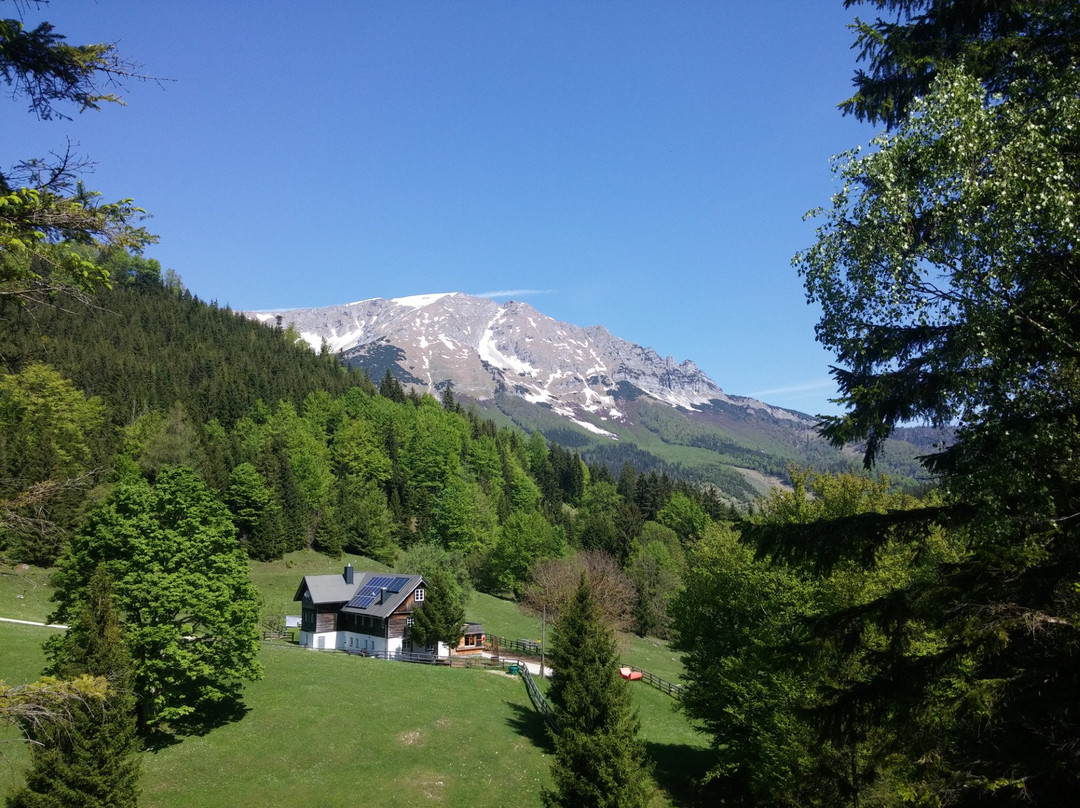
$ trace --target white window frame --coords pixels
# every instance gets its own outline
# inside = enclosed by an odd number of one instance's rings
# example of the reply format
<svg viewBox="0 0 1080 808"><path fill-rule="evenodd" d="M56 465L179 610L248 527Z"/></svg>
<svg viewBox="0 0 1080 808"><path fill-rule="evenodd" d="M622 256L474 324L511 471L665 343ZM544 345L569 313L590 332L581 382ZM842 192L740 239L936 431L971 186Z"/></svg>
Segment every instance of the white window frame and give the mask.
<svg viewBox="0 0 1080 808"><path fill-rule="evenodd" d="M425 598L425 592L424 588L420 587L415 590L414 597L415 602L424 602Z"/></svg>

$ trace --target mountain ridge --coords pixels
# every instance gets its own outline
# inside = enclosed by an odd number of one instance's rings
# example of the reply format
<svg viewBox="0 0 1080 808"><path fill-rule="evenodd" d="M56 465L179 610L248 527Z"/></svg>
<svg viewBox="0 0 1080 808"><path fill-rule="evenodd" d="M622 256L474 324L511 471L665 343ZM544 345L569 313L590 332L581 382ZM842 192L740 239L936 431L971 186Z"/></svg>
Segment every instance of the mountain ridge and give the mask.
<svg viewBox="0 0 1080 808"><path fill-rule="evenodd" d="M629 416L620 402L643 395L678 409L698 412L717 403L749 409L782 420L812 423L811 417L747 397L729 395L689 359L679 362L652 349L617 337L602 325L578 326L559 321L520 301L497 301L455 292L392 298L372 298L338 306L243 312L255 320L291 325L315 351L324 345L350 365L396 365L396 378L434 393L452 385L455 394L490 403L502 392L547 407L573 423L600 436L617 439L618 433L604 424L626 423Z"/></svg>
<svg viewBox="0 0 1080 808"><path fill-rule="evenodd" d="M624 463L669 473L716 487L733 501L747 502L788 479L790 466L813 467L823 471L861 470L859 447L835 448L817 434L815 418L747 397L728 394L690 360L679 361L613 335L605 326L575 326L555 320L520 301L499 302L457 293L442 293L389 299L375 298L338 306L242 312L245 316L279 327L291 326L313 349L333 351L347 366L363 368L377 382L388 370L402 383L437 395L450 387L456 400L483 411L486 418L532 432L580 452L582 459L618 473ZM928 475L915 458L924 451L902 439L889 441L877 468L908 487L925 484Z"/></svg>

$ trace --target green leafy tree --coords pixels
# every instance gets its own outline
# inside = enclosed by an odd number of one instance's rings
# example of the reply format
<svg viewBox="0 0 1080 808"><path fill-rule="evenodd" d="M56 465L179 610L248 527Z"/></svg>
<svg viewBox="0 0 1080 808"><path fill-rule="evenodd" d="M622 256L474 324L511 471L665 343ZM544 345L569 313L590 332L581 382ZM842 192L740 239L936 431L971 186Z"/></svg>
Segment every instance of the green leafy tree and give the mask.
<svg viewBox="0 0 1080 808"><path fill-rule="evenodd" d="M671 608L676 630L675 649L681 652L685 670L681 707L710 737L716 758L707 775L736 804L799 805L819 788L817 782L807 782L812 731L795 711L808 705L805 678L784 668L776 659L777 650L799 638L800 616L808 614L811 598L807 584L782 567L755 560L753 548L743 544L728 525L711 526L691 552L684 588L675 598Z"/></svg>
<svg viewBox="0 0 1080 808"><path fill-rule="evenodd" d="M674 492L658 513L656 521L673 530L684 544L688 544L702 534L710 523L710 518L700 504L681 492Z"/></svg>
<svg viewBox="0 0 1080 808"><path fill-rule="evenodd" d="M565 540L559 527L554 526L537 511L516 511L511 513L498 529L496 541L487 560L487 573L485 577L490 591L520 594L523 585L529 580L531 568L540 560L561 557L565 550Z"/></svg>
<svg viewBox="0 0 1080 808"><path fill-rule="evenodd" d="M24 787L7 800L8 808L65 808L70 805L91 808L133 808L137 803L140 768L139 743L136 731L135 698L132 689L132 665L112 595L112 583L105 565L99 565L88 583L84 604L71 628L52 645L53 662L49 671L67 680L86 675L104 678L108 683L107 698L78 701L70 711L70 721L60 724L48 723L32 731L31 764Z"/></svg>
<svg viewBox="0 0 1080 808"><path fill-rule="evenodd" d="M125 630L135 667L134 678L142 727L175 720L197 713L208 719L215 707L238 697L241 680L258 678L258 597L249 579L247 557L235 538L235 530L227 510L192 471L182 468L164 468L153 485L141 479L124 478L87 519L59 563L56 577L59 621L70 619L85 607L88 577L103 562L114 579L116 604L125 616Z"/></svg>
<svg viewBox="0 0 1080 808"><path fill-rule="evenodd" d="M85 188L77 177L88 164L69 151L53 160L33 156L12 167L0 169L0 301L51 303L57 292L85 293L109 282L108 272L95 260L98 249L139 251L154 238L138 223L144 213L129 200L101 203L100 195ZM13 98L25 98L39 119L67 118L64 109L99 109L103 102L120 102L120 96L102 89L134 74L132 66L119 58L113 44L72 45L46 21L28 29L20 19L0 19L0 79L9 87Z"/></svg>
<svg viewBox="0 0 1080 808"><path fill-rule="evenodd" d="M282 533L280 506L262 476L251 463L242 463L235 467L230 475L224 499L232 514L240 542L246 549L250 557L263 561L280 558L284 550L284 537Z"/></svg>
<svg viewBox="0 0 1080 808"><path fill-rule="evenodd" d="M410 630L411 640L418 646L436 647L439 642L443 643L451 650L456 648L464 633L465 613L460 587L445 570L437 570L426 582L427 586L423 603L413 611L414 623Z"/></svg>
<svg viewBox="0 0 1080 808"><path fill-rule="evenodd" d="M431 518L431 536L450 550L468 555L488 549L495 542L496 518L489 499L478 484L464 475L457 474L450 479L434 501Z"/></svg>
<svg viewBox="0 0 1080 808"><path fill-rule="evenodd" d="M342 546L344 550L361 554L388 564L393 562L397 552L397 546L394 540L392 519L384 491L373 482L351 474L339 482L338 489L339 495L334 510L336 519L342 534Z"/></svg>
<svg viewBox="0 0 1080 808"><path fill-rule="evenodd" d="M957 556L939 531L927 533L918 544L895 539L877 544L868 570L858 560L837 558L835 546L863 547L856 534L883 520L895 520L900 512L922 517L919 501L889 489L886 482L852 474L832 475L795 471L792 491L776 491L761 500L753 523L743 522L740 532L723 523L712 525L692 548L684 585L671 607L686 672L682 707L712 737L717 759L708 776L733 800L772 805L890 804L891 795L916 792L916 761L895 751L929 729L917 722L898 722L887 732L874 717L870 696L876 677L884 680L879 686L897 689L905 671L924 662L939 646L939 637L914 615L899 612L887 626L865 618L865 612L898 597L921 576L932 575L937 563ZM800 548L779 559L767 551L779 544ZM940 731L948 722L938 719L933 729ZM846 621L849 631L837 630Z"/></svg>
<svg viewBox="0 0 1080 808"><path fill-rule="evenodd" d="M875 714L905 742L910 760L943 760L941 781L923 783L931 793L971 804L1029 799L1038 804L1065 804L1080 788L1072 750L1080 743L1080 721L1059 706L1080 699L1074 659L1080 651L1076 519L1080 497L1074 459L1080 454L1076 412L1080 412L1080 321L1074 314L1080 298L1075 252L1080 166L1080 79L1073 32L1069 48L1041 53L1038 36L1026 42L1038 55L1014 58L1002 79L943 65L923 98L911 102L895 131L878 138L870 155L847 154L836 167L843 183L812 247L795 258L811 299L823 307L817 335L841 360L835 372L847 413L826 420L824 431L835 443L865 440L868 463L897 424L917 418L956 426L956 441L927 461L943 480L947 501L935 518L966 536L966 554L913 581L903 597L894 595L832 626L838 637L854 637L869 618L884 630L903 621L902 609L941 636L939 648L904 667L902 657L842 691L836 711L852 706L857 693L871 693ZM1034 25L1067 27L1076 25L1075 4L1024 5ZM896 536L877 519L879 530L866 523L856 550L871 564L873 546ZM934 713L949 715L948 732L912 734L900 726Z"/></svg>
<svg viewBox="0 0 1080 808"><path fill-rule="evenodd" d="M575 596L561 614L555 626L549 660L555 671L547 696L554 710L557 733L552 732L555 751L552 767L553 789L542 791L544 805L568 808L632 808L649 804L654 789L646 760L644 744L638 737L640 723L632 706L628 683L619 676L615 634L604 622L593 600L587 577L582 572Z"/></svg>
<svg viewBox="0 0 1080 808"><path fill-rule="evenodd" d="M450 590L452 597L463 603L467 602L473 590L470 572L463 556L459 553L453 553L434 543L421 541L414 544L400 555L395 569L403 573L423 576L427 580L433 580L441 573L447 573L441 581L441 585Z"/></svg>
<svg viewBox="0 0 1080 808"><path fill-rule="evenodd" d="M668 605L681 583L679 564L673 555L668 543L660 540L653 539L638 544L628 561L627 574L637 590L633 612L635 625L634 629L641 637L649 634L667 638L669 627ZM677 540L671 531L676 547ZM654 523L648 523L657 527L664 528Z"/></svg>
<svg viewBox="0 0 1080 808"><path fill-rule="evenodd" d="M135 462L145 476L152 480L165 466L184 465L201 471L208 464L201 441L201 430L181 401L176 401L165 411L156 410L145 413L124 429L123 452Z"/></svg>
<svg viewBox="0 0 1080 808"><path fill-rule="evenodd" d="M95 397L88 398L51 366L32 362L18 373L0 376L0 547L5 547L16 558L41 563L51 563L61 550L65 533L73 521L71 493L89 482L95 459L100 456L99 442L103 431L105 413L101 400Z"/></svg>

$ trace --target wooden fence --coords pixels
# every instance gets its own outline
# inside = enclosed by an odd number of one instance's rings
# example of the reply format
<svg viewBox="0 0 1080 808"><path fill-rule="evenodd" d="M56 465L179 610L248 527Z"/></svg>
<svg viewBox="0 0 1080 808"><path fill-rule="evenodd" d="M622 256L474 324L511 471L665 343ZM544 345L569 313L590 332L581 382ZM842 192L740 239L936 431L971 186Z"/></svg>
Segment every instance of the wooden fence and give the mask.
<svg viewBox="0 0 1080 808"><path fill-rule="evenodd" d="M494 648L495 642L497 642L500 655L506 653L527 655L536 657L540 657L542 652L541 645L538 641L521 639L512 639L496 636L488 636L484 644L490 648Z"/></svg>
<svg viewBox="0 0 1080 808"><path fill-rule="evenodd" d="M553 732L558 734L558 729L555 720L554 714L544 695L540 692L527 666L523 664L519 666L519 671L521 676L525 682L530 698L535 708L539 711L546 721Z"/></svg>
<svg viewBox="0 0 1080 808"><path fill-rule="evenodd" d="M641 673L641 677L640 681L644 682L662 691L675 698L681 697L683 687L678 684L670 682L656 675L633 666L619 666L622 667L629 667L631 671L635 671Z"/></svg>
<svg viewBox="0 0 1080 808"><path fill-rule="evenodd" d="M512 639L496 636L489 636L487 642L490 647L494 647L493 640L497 641L500 655L516 653L541 658L541 643L532 640ZM652 673L633 666L627 666L619 662L618 667L627 667L642 674L641 681L675 698L680 698L682 691L682 686L664 679Z"/></svg>

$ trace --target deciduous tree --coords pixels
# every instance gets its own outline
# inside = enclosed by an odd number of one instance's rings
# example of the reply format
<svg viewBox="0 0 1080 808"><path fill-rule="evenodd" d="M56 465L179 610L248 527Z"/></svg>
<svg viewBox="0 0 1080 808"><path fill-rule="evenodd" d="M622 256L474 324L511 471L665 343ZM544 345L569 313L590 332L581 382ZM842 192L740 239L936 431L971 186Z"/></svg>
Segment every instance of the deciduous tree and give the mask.
<svg viewBox="0 0 1080 808"><path fill-rule="evenodd" d="M129 200L103 204L98 193L86 189L77 177L88 164L67 149L61 156L28 158L13 167L0 169L0 302L50 302L58 291L84 293L109 282L108 273L96 259L98 249L139 251L155 239L138 223L145 213ZM102 103L121 101L113 90L121 79L136 76L132 65L120 59L113 44L72 45L47 21L29 29L19 19L0 19L0 79L9 87L12 98L26 100L39 119L67 118L64 109L99 109Z"/></svg>
<svg viewBox="0 0 1080 808"><path fill-rule="evenodd" d="M868 463L894 427L913 418L957 426L954 445L928 459L949 497L936 517L966 537L967 552L887 598L833 623L837 638L864 636L868 618L884 631L902 621L899 609L940 635L940 645L905 666L900 656L844 690L834 703L844 710L872 694L875 715L889 728L936 713L951 716L948 733L896 733L911 760L941 759L947 777L924 785L940 798L980 805L1028 798L1037 804L1066 803L1080 788L1073 752L1080 743L1080 719L1059 707L1079 700L1080 608L1075 585L1080 576L1077 536L1080 387L1080 281L1075 254L1080 203L1080 64L1076 59L1075 3L1012 4L1024 47L1008 57L1008 70L997 75L976 60L959 68L939 63L928 94L907 104L894 132L880 136L869 155L848 154L836 166L842 185L812 247L795 258L811 299L823 307L817 336L841 361L835 372L847 413L825 420L825 433L835 442L865 441ZM864 528L858 553L895 537L895 530Z"/></svg>
<svg viewBox="0 0 1080 808"><path fill-rule="evenodd" d="M259 678L257 621L259 600L249 578L247 557L239 545L227 510L192 471L184 468L165 468L153 485L140 478L124 478L91 514L71 542L56 575L59 620L68 620L84 608L88 579L99 564L104 563L114 580L116 603L124 616L124 625L135 666L134 678L142 726L175 720L201 711L203 717L217 705L238 697L241 680Z"/></svg>

